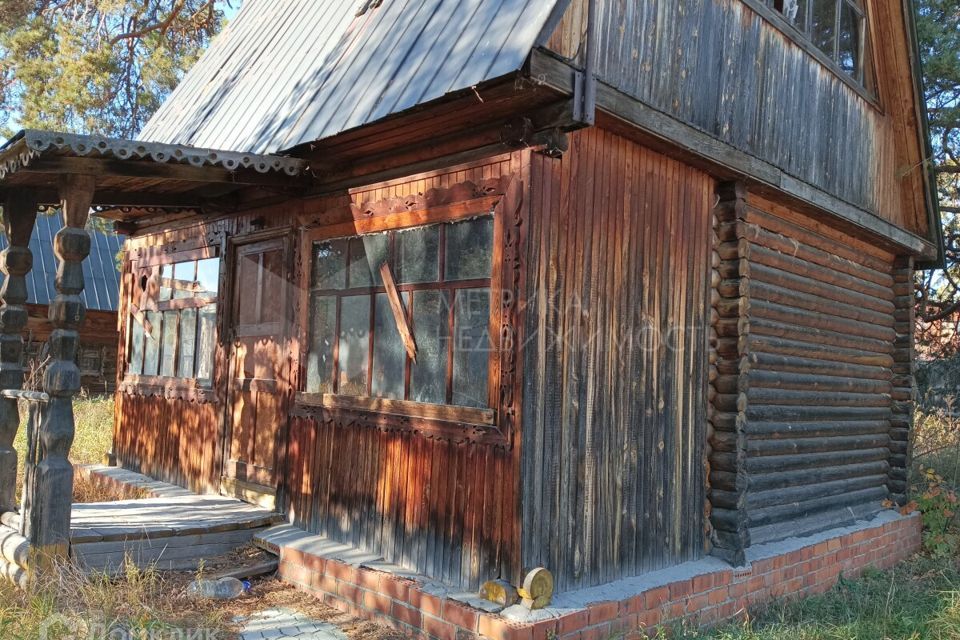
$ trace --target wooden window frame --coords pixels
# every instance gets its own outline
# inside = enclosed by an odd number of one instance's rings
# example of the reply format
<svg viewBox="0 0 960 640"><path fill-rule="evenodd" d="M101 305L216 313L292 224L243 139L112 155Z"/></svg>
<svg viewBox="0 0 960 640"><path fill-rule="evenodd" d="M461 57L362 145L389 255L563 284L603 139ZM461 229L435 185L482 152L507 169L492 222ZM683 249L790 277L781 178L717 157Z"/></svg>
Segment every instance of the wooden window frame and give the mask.
<svg viewBox="0 0 960 640"><path fill-rule="evenodd" d="M835 0L838 25L841 6L845 4L850 5L859 15L861 22L859 50L861 60L860 77L855 77L843 69L836 60L839 35L834 35L833 55L828 54L814 44L807 30L814 0L808 0L808 7L803 29L792 23L774 5L775 0L742 0L748 7L779 30L794 43L830 70L842 81L878 111L882 111L877 84L878 79L874 76L874 86L870 87L866 82L867 73L866 65L870 64L874 74L876 68L873 64L873 48L870 36L870 22L865 0Z"/></svg>
<svg viewBox="0 0 960 640"><path fill-rule="evenodd" d="M502 357L500 340L502 283L502 250L504 217L498 207L504 195L482 197L451 204L305 229L301 236L301 314L300 325L301 362L305 364L310 350L311 328L307 309L311 309L313 253L314 244L321 241L402 230L431 225L453 223L490 215L493 219L493 244L491 254L491 277L481 282L490 292L490 315L488 332L491 340L487 390L488 396L487 407L479 408L372 397L306 392L306 374L301 371L299 391L296 396L298 408L302 414L319 411L369 416L377 423L377 416L394 416L410 421L411 428L457 439L455 431L474 431L469 439L501 442L504 438L498 427L497 410L500 388L500 368ZM481 281L468 280L398 285L399 291L435 289L441 290L470 288ZM381 292L382 286L355 290L361 293ZM405 386L409 385L410 366L405 366ZM448 368L452 366L452 360L448 354ZM445 252L441 245L439 252L442 257ZM443 267L441 256L441 277Z"/></svg>
<svg viewBox="0 0 960 640"><path fill-rule="evenodd" d="M223 287L224 261L222 247L218 245L206 245L197 248L166 252L153 251L145 254L135 251L128 252L132 276L132 287L125 305L124 326L124 350L123 375L119 387L120 391L142 395L150 395L201 401L212 401L216 399L216 347L219 342L220 330L219 322L220 308L223 303ZM179 311L192 308L197 310L197 333L200 326L200 310L211 304L217 304L217 318L213 325L213 336L214 352L210 378L201 381L197 378L158 375L164 358L162 341L158 351L158 374L135 374L129 372L133 338L131 304L140 287L139 282L145 270L192 261L196 262L214 258L219 259L217 279L218 283L218 295L214 298L172 298L157 302L157 311L161 316L168 311ZM177 346L173 361L175 372L179 372L180 356L179 324L182 316L178 313Z"/></svg>

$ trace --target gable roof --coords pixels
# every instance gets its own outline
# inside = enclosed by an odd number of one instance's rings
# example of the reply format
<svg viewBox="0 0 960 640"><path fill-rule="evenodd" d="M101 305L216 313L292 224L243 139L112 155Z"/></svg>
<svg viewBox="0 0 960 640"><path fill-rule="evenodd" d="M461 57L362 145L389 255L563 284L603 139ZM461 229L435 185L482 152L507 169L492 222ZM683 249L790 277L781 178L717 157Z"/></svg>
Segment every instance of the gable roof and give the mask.
<svg viewBox="0 0 960 640"><path fill-rule="evenodd" d="M275 153L345 131L521 69L559 0L264 0L247 0L237 15L143 129L140 140L261 153Z"/></svg>
<svg viewBox="0 0 960 640"><path fill-rule="evenodd" d="M84 275L84 291L80 294L87 309L105 311L117 311L119 302L120 274L117 267L116 256L123 246L126 236L88 228L91 238L91 252L82 264ZM33 267L26 277L28 303L46 305L56 296L54 282L57 269L57 261L53 247L54 236L63 226L61 212L50 214L39 214L29 242L29 247L33 255ZM5 234L0 233L0 251L8 246Z"/></svg>

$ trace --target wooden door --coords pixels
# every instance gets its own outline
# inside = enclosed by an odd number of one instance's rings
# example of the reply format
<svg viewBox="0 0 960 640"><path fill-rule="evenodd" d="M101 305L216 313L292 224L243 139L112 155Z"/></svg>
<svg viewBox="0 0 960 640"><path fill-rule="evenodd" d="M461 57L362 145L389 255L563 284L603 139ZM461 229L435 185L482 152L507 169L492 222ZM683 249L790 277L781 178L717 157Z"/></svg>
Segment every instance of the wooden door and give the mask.
<svg viewBox="0 0 960 640"><path fill-rule="evenodd" d="M272 505L276 494L278 455L286 426L286 402L290 363L285 345L288 332L286 305L290 286L287 238L273 238L267 240L235 246L233 258L233 283L230 305L230 342L223 492L260 504Z"/></svg>

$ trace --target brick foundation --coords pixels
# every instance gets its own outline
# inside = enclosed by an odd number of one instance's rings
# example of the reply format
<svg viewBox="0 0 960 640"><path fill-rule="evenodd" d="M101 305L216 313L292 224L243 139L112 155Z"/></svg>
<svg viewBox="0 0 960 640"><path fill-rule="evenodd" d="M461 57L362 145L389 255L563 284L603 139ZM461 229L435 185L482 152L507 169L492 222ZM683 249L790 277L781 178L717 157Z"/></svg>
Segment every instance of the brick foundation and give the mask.
<svg viewBox="0 0 960 640"><path fill-rule="evenodd" d="M748 608L778 598L807 596L828 591L841 576L854 577L868 567L887 568L911 556L920 547L921 523L917 514L901 518L888 511L870 522L816 536L757 547L748 552L749 566L734 569L713 558L600 587L558 596L556 605L523 622L515 620L518 606L500 615L481 611L415 580L307 552L294 546L270 545L280 556L279 576L322 599L327 604L352 615L381 621L413 638L437 640L466 640L483 638L493 640L606 640L612 637L635 638L658 625L683 621L705 626L736 617Z"/></svg>

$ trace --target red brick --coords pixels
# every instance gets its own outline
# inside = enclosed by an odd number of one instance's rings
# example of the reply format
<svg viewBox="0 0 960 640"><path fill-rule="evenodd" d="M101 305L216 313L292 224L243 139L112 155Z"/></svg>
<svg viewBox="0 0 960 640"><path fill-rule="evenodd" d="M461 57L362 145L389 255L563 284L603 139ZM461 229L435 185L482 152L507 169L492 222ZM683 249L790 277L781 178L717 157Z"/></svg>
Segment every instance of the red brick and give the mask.
<svg viewBox="0 0 960 640"><path fill-rule="evenodd" d="M699 593L708 591L717 585L717 574L711 573L694 577L692 581L692 587L693 593Z"/></svg>
<svg viewBox="0 0 960 640"><path fill-rule="evenodd" d="M664 617L666 620L673 621L681 619L686 613L686 609L684 601L680 601L676 602L673 602L664 608Z"/></svg>
<svg viewBox="0 0 960 640"><path fill-rule="evenodd" d="M588 626L589 622L588 610L582 610L560 617L558 623L558 629L560 634L567 634L574 631L578 631Z"/></svg>
<svg viewBox="0 0 960 640"><path fill-rule="evenodd" d="M651 609L643 612L638 615L638 627L645 629L651 629L657 626L661 623L662 618L660 610L658 609Z"/></svg>
<svg viewBox="0 0 960 640"><path fill-rule="evenodd" d="M533 636L531 626L512 625L501 617L493 615L484 615L480 617L478 630L480 635L488 638L491 640L532 640Z"/></svg>
<svg viewBox="0 0 960 640"><path fill-rule="evenodd" d="M406 605L397 601L393 601L391 612L392 617L402 622L418 628L422 626L422 615L420 610Z"/></svg>
<svg viewBox="0 0 960 640"><path fill-rule="evenodd" d="M695 613L707 606L709 602L708 596L705 594L701 594L690 597L686 602L686 613Z"/></svg>
<svg viewBox="0 0 960 640"><path fill-rule="evenodd" d="M346 600L352 603L358 603L361 597L360 590L356 585L348 582L338 581L336 594Z"/></svg>
<svg viewBox="0 0 960 640"><path fill-rule="evenodd" d="M553 619L554 620L546 620L535 623L531 627L532 636L534 640L553 640L556 636L558 627L557 620Z"/></svg>
<svg viewBox="0 0 960 640"><path fill-rule="evenodd" d="M478 621L480 617L478 611L464 604L449 599L444 601L443 608L443 619L455 625L471 631L476 631L478 628Z"/></svg>
<svg viewBox="0 0 960 640"><path fill-rule="evenodd" d="M619 610L619 602L612 601L607 602L593 603L589 605L589 624L594 625L614 619L617 617Z"/></svg>
<svg viewBox="0 0 960 640"><path fill-rule="evenodd" d="M413 583L409 580L402 579L385 574L380 576L380 591L392 598L403 601L409 601L410 588Z"/></svg>
<svg viewBox="0 0 960 640"><path fill-rule="evenodd" d="M709 605L715 605L725 601L729 598L729 588L727 587L723 586L712 590L707 593L708 601Z"/></svg>
<svg viewBox="0 0 960 640"><path fill-rule="evenodd" d="M582 640L610 640L611 635L610 626L608 623L603 624L588 628L581 633Z"/></svg>
<svg viewBox="0 0 960 640"><path fill-rule="evenodd" d="M690 579L683 581L678 581L668 585L671 600L674 600L688 596L691 592L692 583Z"/></svg>
<svg viewBox="0 0 960 640"><path fill-rule="evenodd" d="M647 591L644 595L646 609L658 609L669 600L670 596L669 589L666 587L660 587Z"/></svg>
<svg viewBox="0 0 960 640"><path fill-rule="evenodd" d="M423 630L432 637L438 640L457 640L457 627L438 618L428 615L423 615L422 620Z"/></svg>
<svg viewBox="0 0 960 640"><path fill-rule="evenodd" d="M369 590L380 591L380 582L382 574L380 572L364 569L358 569L356 572L356 578L355 582L357 585Z"/></svg>
<svg viewBox="0 0 960 640"><path fill-rule="evenodd" d="M424 613L438 618L442 618L442 614L443 600L434 595L426 593L416 588L411 588L409 591L407 601L413 606L419 609Z"/></svg>
<svg viewBox="0 0 960 640"><path fill-rule="evenodd" d="M629 598L621 604L621 609L629 614L633 614L643 612L646 608L645 598L643 594L639 594Z"/></svg>
<svg viewBox="0 0 960 640"><path fill-rule="evenodd" d="M363 595L363 606L370 610L390 615L393 601L390 597L381 593L373 591L366 591Z"/></svg>
<svg viewBox="0 0 960 640"><path fill-rule="evenodd" d="M357 580L356 571L352 566L336 561L328 561L326 565L326 573L341 581L348 582L356 584Z"/></svg>

